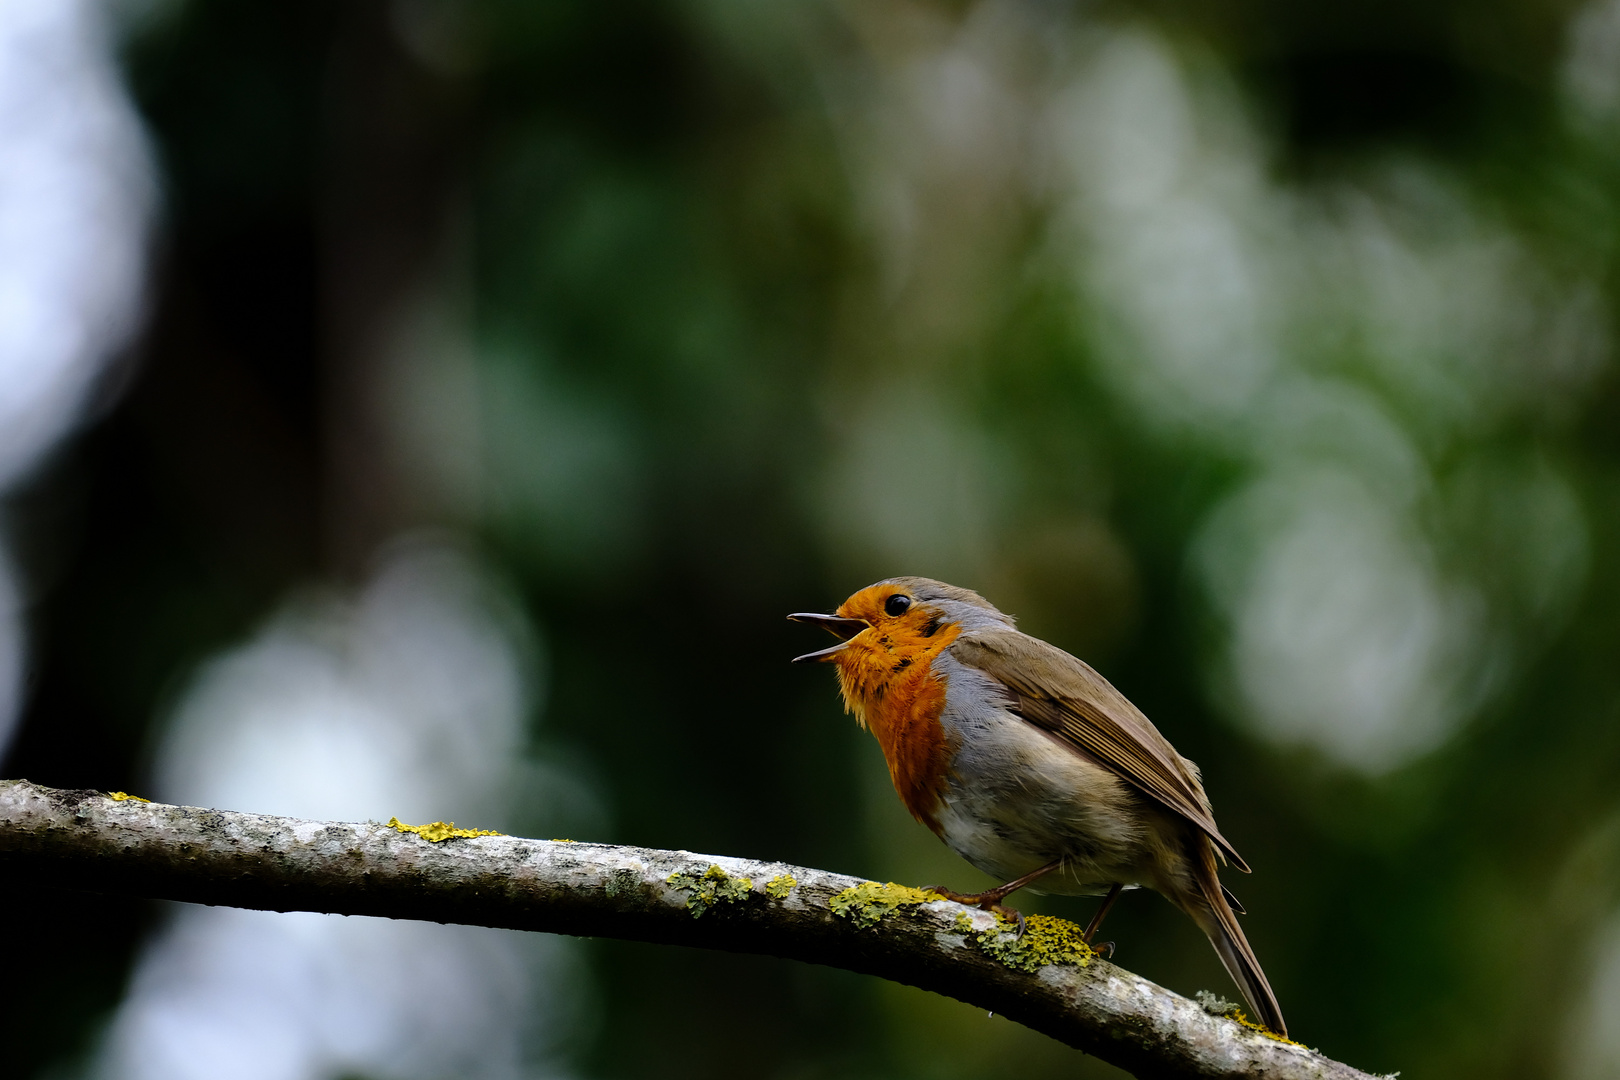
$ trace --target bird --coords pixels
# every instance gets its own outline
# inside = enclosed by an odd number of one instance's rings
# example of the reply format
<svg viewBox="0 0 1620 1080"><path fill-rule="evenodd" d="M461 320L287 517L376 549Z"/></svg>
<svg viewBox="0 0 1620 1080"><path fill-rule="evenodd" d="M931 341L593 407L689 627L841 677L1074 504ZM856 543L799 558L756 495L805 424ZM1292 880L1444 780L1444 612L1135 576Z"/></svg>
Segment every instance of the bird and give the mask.
<svg viewBox="0 0 1620 1080"><path fill-rule="evenodd" d="M1196 764L1181 756L1140 710L1086 662L1016 628L1015 621L976 592L925 577L891 577L855 592L832 614L800 612L787 617L831 631L838 644L794 658L794 663L833 663L845 708L880 744L897 794L907 810L969 864L1005 884L979 893L935 892L1024 921L1001 901L1035 882L1044 893L1105 897L1083 936L1089 945L1123 889L1148 887L1165 896L1204 932L1260 1022L1286 1037L1286 1025L1272 989L1235 916L1244 908L1218 879L1218 860L1249 873L1249 867L1218 828Z"/></svg>

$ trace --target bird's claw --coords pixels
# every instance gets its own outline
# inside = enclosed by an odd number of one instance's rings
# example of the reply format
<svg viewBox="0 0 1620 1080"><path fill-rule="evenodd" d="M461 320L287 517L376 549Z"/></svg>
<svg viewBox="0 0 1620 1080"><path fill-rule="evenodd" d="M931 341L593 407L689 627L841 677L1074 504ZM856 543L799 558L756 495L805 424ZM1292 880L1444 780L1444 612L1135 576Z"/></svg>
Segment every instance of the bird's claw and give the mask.
<svg viewBox="0 0 1620 1080"><path fill-rule="evenodd" d="M925 890L936 894L946 899L993 913L1003 919L1016 924L1017 934L1022 937L1026 929L1026 919L1018 910L1002 905L999 901L1007 894L1000 890L991 890L985 893L975 894L962 894L941 886L928 886Z"/></svg>
<svg viewBox="0 0 1620 1080"><path fill-rule="evenodd" d="M1001 918L1016 923L1016 935L1021 938L1026 933L1026 920L1024 915L1018 910L1006 907L998 903L980 904L984 909L992 912Z"/></svg>

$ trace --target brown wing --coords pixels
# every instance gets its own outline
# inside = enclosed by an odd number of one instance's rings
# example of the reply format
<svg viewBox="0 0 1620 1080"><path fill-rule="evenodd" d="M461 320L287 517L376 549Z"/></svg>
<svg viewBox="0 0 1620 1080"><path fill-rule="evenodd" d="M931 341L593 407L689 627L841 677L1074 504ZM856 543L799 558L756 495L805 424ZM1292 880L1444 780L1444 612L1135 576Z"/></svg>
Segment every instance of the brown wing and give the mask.
<svg viewBox="0 0 1620 1080"><path fill-rule="evenodd" d="M990 675L1012 691L1014 711L1037 726L1054 733L1087 752L1149 796L1196 824L1237 868L1249 873L1248 866L1217 828L1194 765L1180 756L1140 710L1089 665L1052 645L1014 630L985 630L962 636L950 648L955 658Z"/></svg>

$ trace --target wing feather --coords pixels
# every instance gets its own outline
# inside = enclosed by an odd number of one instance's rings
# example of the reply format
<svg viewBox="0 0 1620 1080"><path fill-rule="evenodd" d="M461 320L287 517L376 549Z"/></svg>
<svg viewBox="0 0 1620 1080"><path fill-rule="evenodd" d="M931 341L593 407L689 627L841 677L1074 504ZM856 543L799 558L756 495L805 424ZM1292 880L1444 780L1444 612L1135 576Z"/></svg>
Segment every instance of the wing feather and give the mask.
<svg viewBox="0 0 1620 1080"><path fill-rule="evenodd" d="M1012 709L1033 724L1055 734L1088 753L1150 797L1197 825L1238 869L1248 873L1248 866L1217 828L1195 764L1180 756L1140 710L1089 665L1048 643L1011 629L981 631L961 636L950 648L959 661L985 672L1008 688L1014 699Z"/></svg>

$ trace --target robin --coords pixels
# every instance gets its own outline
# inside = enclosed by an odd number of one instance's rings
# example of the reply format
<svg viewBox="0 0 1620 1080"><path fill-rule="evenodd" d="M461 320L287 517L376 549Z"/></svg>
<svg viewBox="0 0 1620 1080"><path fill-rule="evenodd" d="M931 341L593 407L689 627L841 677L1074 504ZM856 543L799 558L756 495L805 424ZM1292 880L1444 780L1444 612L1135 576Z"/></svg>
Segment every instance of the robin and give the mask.
<svg viewBox="0 0 1620 1080"><path fill-rule="evenodd" d="M878 740L900 800L914 816L974 867L1006 883L976 895L937 890L948 898L1019 917L1000 903L1011 893L1038 881L1042 892L1105 897L1084 935L1089 944L1121 890L1145 885L1164 895L1203 930L1261 1022L1278 1033L1287 1034L1279 1006L1234 914L1244 910L1218 879L1217 858L1247 873L1249 868L1217 828L1196 764L1182 757L1139 710L1095 670L1074 656L1015 629L1014 620L972 591L921 577L895 577L859 590L833 614L798 613L788 618L824 627L842 640L835 646L795 658L795 662L833 662L846 708Z"/></svg>

